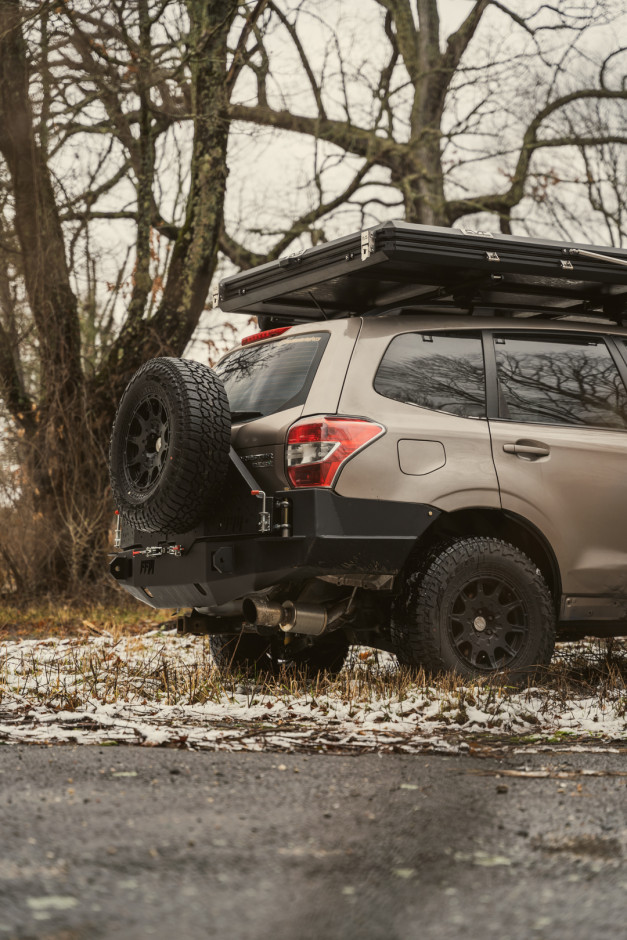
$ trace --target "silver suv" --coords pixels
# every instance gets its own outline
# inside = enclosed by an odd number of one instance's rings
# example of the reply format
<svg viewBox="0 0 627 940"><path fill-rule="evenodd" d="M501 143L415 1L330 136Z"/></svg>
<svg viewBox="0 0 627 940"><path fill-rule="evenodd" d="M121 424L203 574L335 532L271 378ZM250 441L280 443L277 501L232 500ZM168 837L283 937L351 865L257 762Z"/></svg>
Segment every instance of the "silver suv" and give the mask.
<svg viewBox="0 0 627 940"><path fill-rule="evenodd" d="M556 637L627 635L627 329L620 324L627 294L626 252L576 248L564 266L564 244L458 232L457 260L435 271L430 257L444 254L451 231L395 224L393 235L406 255L410 236L427 243L427 257L411 264L411 279L387 243L378 264L376 238L367 233L371 252L345 253L346 276L337 273L337 261L315 249L288 265L277 263L224 281L223 307L230 304L272 318L210 370L201 364L168 358L149 361L132 379L120 404L111 444L112 485L119 512L118 545L110 570L127 591L154 607L192 607L180 626L185 631L209 634L214 656L222 666L293 664L331 671L340 667L351 642L393 651L404 665L471 676L505 671L515 681L550 661ZM601 272L578 280L574 267L587 255ZM540 256L544 269L524 276L519 269L529 254ZM468 242L485 256L474 260L463 255ZM549 251L556 252L558 264L547 274ZM313 300L308 307L296 301L307 293ZM399 282L407 300L398 304Z"/></svg>

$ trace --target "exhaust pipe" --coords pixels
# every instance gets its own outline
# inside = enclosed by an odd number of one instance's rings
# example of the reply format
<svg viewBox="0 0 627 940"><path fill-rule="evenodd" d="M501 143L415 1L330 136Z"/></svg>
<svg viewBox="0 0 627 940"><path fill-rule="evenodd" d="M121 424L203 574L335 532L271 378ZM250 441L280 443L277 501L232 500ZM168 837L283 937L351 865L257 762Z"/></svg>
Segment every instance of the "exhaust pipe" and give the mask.
<svg viewBox="0 0 627 940"><path fill-rule="evenodd" d="M291 600L283 603L283 620L279 626L284 633L311 635L315 636L320 635L326 631L329 623L328 609L320 605L308 604L295 605Z"/></svg>
<svg viewBox="0 0 627 940"><path fill-rule="evenodd" d="M255 626L270 627L276 627L280 625L283 614L282 606L279 604L271 603L262 598L249 596L244 599L242 605L242 611L245 620Z"/></svg>
<svg viewBox="0 0 627 940"><path fill-rule="evenodd" d="M286 601L282 605L271 603L259 598L249 596L243 600L243 613L246 621L258 627L279 627L284 633L317 636L326 633L330 626L346 612L350 603L350 599L346 599L332 607L312 604L295 604L291 601Z"/></svg>

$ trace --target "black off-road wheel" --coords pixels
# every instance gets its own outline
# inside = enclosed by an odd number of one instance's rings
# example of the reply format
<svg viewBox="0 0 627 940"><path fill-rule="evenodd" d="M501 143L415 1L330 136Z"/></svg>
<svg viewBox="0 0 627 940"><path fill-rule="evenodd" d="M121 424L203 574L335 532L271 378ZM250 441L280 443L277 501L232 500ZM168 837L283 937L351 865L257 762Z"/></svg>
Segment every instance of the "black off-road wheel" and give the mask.
<svg viewBox="0 0 627 940"><path fill-rule="evenodd" d="M208 367L196 362L166 357L150 360L135 373L123 394L114 423L110 447L110 478L116 507L131 524L141 531L183 533L193 528L213 501L219 496L228 468L230 444L230 414L228 401L222 382Z"/></svg>
<svg viewBox="0 0 627 940"><path fill-rule="evenodd" d="M540 570L522 551L505 541L488 537L471 537L438 544L432 549L414 572L409 575L393 607L391 633L396 654L402 665L422 667L429 673L452 671L466 678L503 674L505 681L517 684L533 677L540 668L550 663L555 641L555 614L550 591Z"/></svg>
<svg viewBox="0 0 627 940"><path fill-rule="evenodd" d="M349 643L343 631L335 631L330 634L314 639L312 644L303 638L289 637L290 642L285 644L285 636L262 637L255 634L240 633L235 635L215 634L209 638L211 652L215 665L223 672L278 675L283 671L306 672L312 675L326 672L332 675L340 672L348 653Z"/></svg>

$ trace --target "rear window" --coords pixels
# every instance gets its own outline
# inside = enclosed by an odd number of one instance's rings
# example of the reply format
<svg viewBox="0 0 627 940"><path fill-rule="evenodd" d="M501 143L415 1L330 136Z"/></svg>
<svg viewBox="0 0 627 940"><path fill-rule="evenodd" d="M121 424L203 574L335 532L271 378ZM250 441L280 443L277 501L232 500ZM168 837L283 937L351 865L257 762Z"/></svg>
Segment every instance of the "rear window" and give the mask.
<svg viewBox="0 0 627 940"><path fill-rule="evenodd" d="M215 371L223 381L229 401L233 422L266 416L293 407L304 404L328 339L328 333L285 336L272 342L244 347L234 352L215 367Z"/></svg>

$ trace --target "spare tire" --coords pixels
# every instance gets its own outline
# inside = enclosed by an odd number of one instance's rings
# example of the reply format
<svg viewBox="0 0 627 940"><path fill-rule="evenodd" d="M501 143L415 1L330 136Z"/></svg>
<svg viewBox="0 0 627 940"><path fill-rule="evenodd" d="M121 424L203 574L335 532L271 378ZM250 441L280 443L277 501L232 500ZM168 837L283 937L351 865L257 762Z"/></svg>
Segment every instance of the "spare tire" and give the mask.
<svg viewBox="0 0 627 940"><path fill-rule="evenodd" d="M193 528L220 493L228 469L230 445L230 414L228 400L222 382L210 368L198 362L165 357L150 360L135 373L124 392L114 422L110 446L110 478L116 507L127 521L140 531L183 533Z"/></svg>

